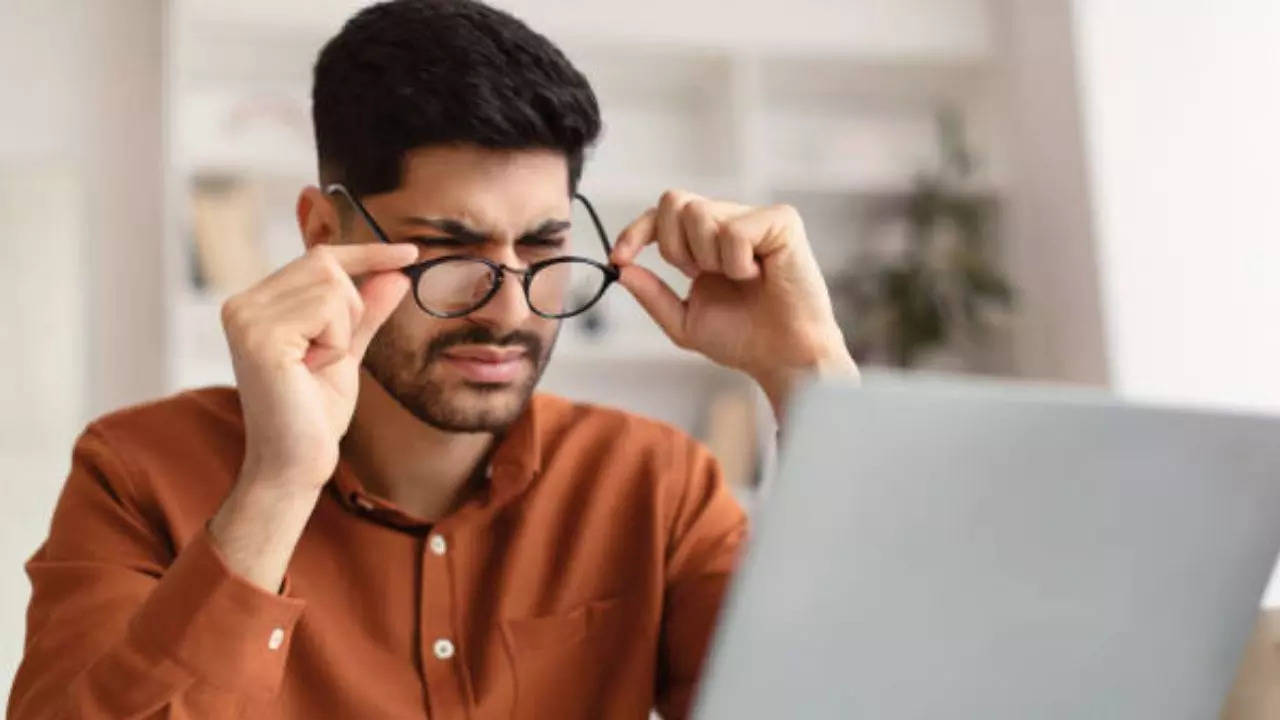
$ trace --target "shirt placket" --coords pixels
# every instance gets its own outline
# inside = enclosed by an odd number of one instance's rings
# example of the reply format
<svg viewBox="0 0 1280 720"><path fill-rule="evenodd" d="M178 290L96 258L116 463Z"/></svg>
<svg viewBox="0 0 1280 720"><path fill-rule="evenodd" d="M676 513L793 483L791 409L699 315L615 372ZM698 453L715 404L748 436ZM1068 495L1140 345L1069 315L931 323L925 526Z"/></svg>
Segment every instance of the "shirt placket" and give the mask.
<svg viewBox="0 0 1280 720"><path fill-rule="evenodd" d="M456 596L452 557L455 550L449 524L439 524L429 534L421 547L421 600L419 632L423 679L427 690L428 706L431 717L440 720L466 717L463 675L465 671L459 655L462 651L453 600Z"/></svg>

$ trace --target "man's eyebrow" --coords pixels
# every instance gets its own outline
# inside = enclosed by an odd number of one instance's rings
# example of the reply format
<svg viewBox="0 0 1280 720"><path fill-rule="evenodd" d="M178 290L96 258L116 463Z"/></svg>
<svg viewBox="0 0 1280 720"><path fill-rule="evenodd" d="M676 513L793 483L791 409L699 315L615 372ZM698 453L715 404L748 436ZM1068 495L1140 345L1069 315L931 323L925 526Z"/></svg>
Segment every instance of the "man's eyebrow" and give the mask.
<svg viewBox="0 0 1280 720"><path fill-rule="evenodd" d="M401 219L404 224L409 225L428 227L444 233L452 237L478 243L484 242L490 239L489 235L483 232L472 228L460 221L448 218L408 216ZM568 220L547 219L531 230L521 235L519 239L542 237L569 229L571 224Z"/></svg>

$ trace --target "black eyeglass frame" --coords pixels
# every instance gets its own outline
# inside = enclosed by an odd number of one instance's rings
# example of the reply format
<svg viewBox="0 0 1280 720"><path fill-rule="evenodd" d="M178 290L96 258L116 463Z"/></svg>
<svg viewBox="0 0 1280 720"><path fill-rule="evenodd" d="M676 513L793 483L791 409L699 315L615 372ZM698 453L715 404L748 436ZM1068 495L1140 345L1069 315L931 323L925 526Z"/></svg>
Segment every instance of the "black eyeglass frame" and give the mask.
<svg viewBox="0 0 1280 720"><path fill-rule="evenodd" d="M586 257L568 255L545 259L531 264L526 268L513 268L487 258L469 255L450 255L403 267L401 271L409 277L415 302L423 311L435 317L446 319L462 317L479 309L489 302L501 288L508 272L520 275L526 302L532 312L547 319L563 319L581 314L598 302L610 285L618 280L620 272L615 263L604 264ZM458 261L478 262L487 266L493 278L490 290L472 306L462 311L443 313L427 307L422 301L417 291L419 279L426 271L438 265ZM588 264L602 271L605 279L596 294L580 308L564 313L545 313L535 307L530 294L531 285L534 274L543 268L568 262ZM392 242L361 202L341 182L325 186L325 194L340 194L354 206L374 234L384 243ZM573 197L585 206L600 239L607 258L611 253L612 249L605 230L592 204L583 194L574 192Z"/></svg>

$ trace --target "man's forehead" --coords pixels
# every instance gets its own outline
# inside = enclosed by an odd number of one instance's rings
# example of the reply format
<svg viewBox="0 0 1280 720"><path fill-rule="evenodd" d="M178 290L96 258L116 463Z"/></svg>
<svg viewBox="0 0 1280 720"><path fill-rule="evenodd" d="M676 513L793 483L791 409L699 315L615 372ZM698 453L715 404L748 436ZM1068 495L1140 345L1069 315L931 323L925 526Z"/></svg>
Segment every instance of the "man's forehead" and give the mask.
<svg viewBox="0 0 1280 720"><path fill-rule="evenodd" d="M549 219L568 220L571 204L567 183L567 166L562 154L543 150L491 150L466 146L448 147L416 149L407 155L401 187L387 194L385 207L399 219L416 217L454 220L477 230L498 234L530 229Z"/></svg>
<svg viewBox="0 0 1280 720"><path fill-rule="evenodd" d="M400 227L432 228L444 231L454 227L489 236L498 237L532 231L555 222L570 222L570 205L567 196L562 200L540 204L520 203L485 202L474 197L453 201L438 197L416 201L408 199L388 207L390 224Z"/></svg>

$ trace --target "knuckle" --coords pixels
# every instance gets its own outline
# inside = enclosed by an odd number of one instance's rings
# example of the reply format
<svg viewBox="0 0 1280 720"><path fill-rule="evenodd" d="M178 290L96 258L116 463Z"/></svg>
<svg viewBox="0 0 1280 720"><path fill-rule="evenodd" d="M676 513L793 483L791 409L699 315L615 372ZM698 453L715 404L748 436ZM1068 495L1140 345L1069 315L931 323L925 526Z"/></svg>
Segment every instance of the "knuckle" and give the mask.
<svg viewBox="0 0 1280 720"><path fill-rule="evenodd" d="M242 307L242 301L239 295L229 297L221 306L220 311L220 317L223 327L229 330L239 326L243 312Z"/></svg>
<svg viewBox="0 0 1280 720"><path fill-rule="evenodd" d="M683 204L688 194L684 191L676 188L672 188L664 191L660 197L659 203L659 207L670 209L678 207Z"/></svg>
<svg viewBox="0 0 1280 720"><path fill-rule="evenodd" d="M772 209L786 222L793 225L800 226L803 224L802 218L797 208L792 204L780 204L774 205Z"/></svg>
<svg viewBox="0 0 1280 720"><path fill-rule="evenodd" d="M338 353L344 353L351 349L351 335L347 332L336 333L333 337L329 339L328 346L334 351Z"/></svg>
<svg viewBox="0 0 1280 720"><path fill-rule="evenodd" d="M332 320L344 320L349 317L350 308L349 299L342 294L337 292L325 292L322 297L321 306L321 312Z"/></svg>
<svg viewBox="0 0 1280 720"><path fill-rule="evenodd" d="M685 225L701 233L713 236L717 224L712 209L711 203L706 200L692 200L683 206L681 210L681 217Z"/></svg>
<svg viewBox="0 0 1280 720"><path fill-rule="evenodd" d="M679 214L683 220L696 223L700 221L705 215L703 202L694 200L687 202L680 207Z"/></svg>
<svg viewBox="0 0 1280 720"><path fill-rule="evenodd" d="M727 245L737 246L750 245L750 239L741 224L732 222L726 224L720 228L719 235L721 242Z"/></svg>
<svg viewBox="0 0 1280 720"><path fill-rule="evenodd" d="M313 268L317 270L323 278L333 281L344 274L332 248L325 244L318 244L311 247L307 252L307 256Z"/></svg>
<svg viewBox="0 0 1280 720"><path fill-rule="evenodd" d="M336 261L325 263L324 268L323 281L332 286L337 287L343 287L351 283L350 279Z"/></svg>
<svg viewBox="0 0 1280 720"><path fill-rule="evenodd" d="M252 307L252 300L244 293L230 296L220 307L220 318L225 334L229 337L242 334L252 326L254 313Z"/></svg>
<svg viewBox="0 0 1280 720"><path fill-rule="evenodd" d="M366 311L365 303L362 296L352 287L348 297L348 306L351 313L356 317L362 317Z"/></svg>
<svg viewBox="0 0 1280 720"><path fill-rule="evenodd" d="M306 256L314 263L324 263L332 259L333 253L332 249L327 244L319 243L310 247L306 252Z"/></svg>

